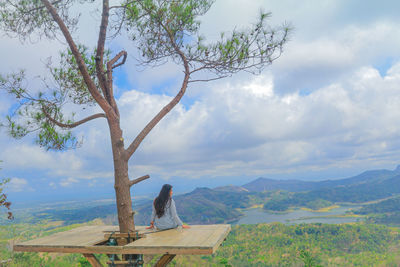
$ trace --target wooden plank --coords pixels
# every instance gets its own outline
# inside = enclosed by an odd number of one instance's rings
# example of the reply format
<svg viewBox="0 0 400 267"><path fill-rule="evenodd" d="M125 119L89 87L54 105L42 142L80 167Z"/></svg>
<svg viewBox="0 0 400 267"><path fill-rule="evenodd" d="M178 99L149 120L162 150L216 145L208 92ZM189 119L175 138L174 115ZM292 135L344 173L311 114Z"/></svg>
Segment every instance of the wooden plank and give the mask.
<svg viewBox="0 0 400 267"><path fill-rule="evenodd" d="M83 255L89 262L93 267L103 267L103 266L93 254L83 254Z"/></svg>
<svg viewBox="0 0 400 267"><path fill-rule="evenodd" d="M172 261L172 259L177 255L172 254L164 254L158 261L154 266L155 267L163 267L168 266L166 265Z"/></svg>
<svg viewBox="0 0 400 267"><path fill-rule="evenodd" d="M189 229L173 229L161 231L146 230L144 226L139 226L135 228L147 238L142 238L124 246L115 246L95 245L105 241L104 236L104 231L114 231L118 230L118 226L86 226L73 229L69 231L54 234L50 236L15 244L14 251L43 252L76 253L80 253L91 254L95 253L114 254L197 254L202 255L214 253L226 237L231 229L230 225L194 225Z"/></svg>
<svg viewBox="0 0 400 267"><path fill-rule="evenodd" d="M202 244L203 246L212 247L213 249L213 254L216 250L222 243L225 239L229 233L231 229L229 226L229 228L225 227L219 227L219 228L212 232Z"/></svg>
<svg viewBox="0 0 400 267"><path fill-rule="evenodd" d="M104 239L103 231L113 229L117 229L117 226L83 226L68 231L56 233L52 235L24 242L19 244L26 245L47 245L58 246L62 245L73 246L84 246L93 244Z"/></svg>
<svg viewBox="0 0 400 267"><path fill-rule="evenodd" d="M160 232L156 232L152 234L147 234L147 239L140 239L124 247L144 247L142 248L151 247L173 247L175 248L180 247L203 248L212 248L219 240L220 235L223 235L225 239L227 233L229 233L230 229L230 225L196 225L188 229L173 229L165 231Z"/></svg>
<svg viewBox="0 0 400 267"><path fill-rule="evenodd" d="M197 233L189 233L187 238L187 242L185 242L184 246L194 246L207 247L211 247L213 246L215 241L218 240L219 235L221 235L221 231L220 227L216 226L216 227L200 229L199 228ZM193 230L196 231L196 229Z"/></svg>

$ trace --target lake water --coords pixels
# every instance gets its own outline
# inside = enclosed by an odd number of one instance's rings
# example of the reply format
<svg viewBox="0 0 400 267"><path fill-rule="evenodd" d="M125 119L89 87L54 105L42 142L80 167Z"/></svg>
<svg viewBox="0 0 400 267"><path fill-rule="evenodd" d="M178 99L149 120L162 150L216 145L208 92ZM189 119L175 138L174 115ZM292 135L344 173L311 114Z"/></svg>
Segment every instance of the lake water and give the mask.
<svg viewBox="0 0 400 267"><path fill-rule="evenodd" d="M362 218L356 217L333 217L336 216L344 215L346 211L360 207L356 206L341 206L341 207L333 209L327 212L315 212L303 210L298 209L287 213L273 213L265 211L260 208L250 209L244 211L245 216L233 224L248 224L267 223L278 222L290 224L309 223L328 223L333 224L355 222L362 220ZM331 217L323 217L325 216L333 216Z"/></svg>

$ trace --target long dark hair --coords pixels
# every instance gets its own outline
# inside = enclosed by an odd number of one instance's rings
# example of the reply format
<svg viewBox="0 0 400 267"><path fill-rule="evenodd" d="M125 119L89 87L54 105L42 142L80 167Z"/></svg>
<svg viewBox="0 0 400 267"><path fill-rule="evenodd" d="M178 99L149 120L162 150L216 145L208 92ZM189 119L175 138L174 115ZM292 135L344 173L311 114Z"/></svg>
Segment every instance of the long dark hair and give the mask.
<svg viewBox="0 0 400 267"><path fill-rule="evenodd" d="M170 205L170 201L169 200L171 199L170 194L170 192L172 188L172 186L168 184L164 184L158 196L158 197L155 198L154 203L155 210L158 218L162 217L163 216L165 212L165 208L168 202Z"/></svg>

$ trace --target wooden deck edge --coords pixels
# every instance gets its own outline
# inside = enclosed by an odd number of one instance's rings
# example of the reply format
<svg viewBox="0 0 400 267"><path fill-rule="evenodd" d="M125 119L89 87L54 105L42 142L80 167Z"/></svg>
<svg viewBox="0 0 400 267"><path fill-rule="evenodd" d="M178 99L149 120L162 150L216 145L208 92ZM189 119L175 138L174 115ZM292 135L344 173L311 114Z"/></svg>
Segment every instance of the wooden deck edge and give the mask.
<svg viewBox="0 0 400 267"><path fill-rule="evenodd" d="M231 225L229 225L229 228L227 228L223 235L220 238L217 242L212 249L212 253L213 255L216 251L221 245L229 234L231 230Z"/></svg>
<svg viewBox="0 0 400 267"><path fill-rule="evenodd" d="M13 245L13 251L20 252L43 252L66 253L73 253L90 254L94 253L107 254L121 254L122 247L112 246L95 246L79 247L75 246L71 247L65 246L44 246L36 245L38 246L29 245L31 246L19 245Z"/></svg>
<svg viewBox="0 0 400 267"><path fill-rule="evenodd" d="M214 248L169 248L160 250L155 248L128 248L120 246L105 246L71 247L64 247L66 246L58 247L54 246L50 247L46 246L32 246L16 245L13 247L13 251L20 252L39 252L62 253L73 253L90 254L94 253L99 254L160 254L192 255L206 255L213 254Z"/></svg>

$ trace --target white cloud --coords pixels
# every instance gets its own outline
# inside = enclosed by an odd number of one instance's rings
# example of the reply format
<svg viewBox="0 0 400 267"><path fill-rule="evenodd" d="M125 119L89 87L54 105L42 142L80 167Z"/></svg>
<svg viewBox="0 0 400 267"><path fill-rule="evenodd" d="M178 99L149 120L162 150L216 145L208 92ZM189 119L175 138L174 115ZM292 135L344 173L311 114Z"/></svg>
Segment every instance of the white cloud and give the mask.
<svg viewBox="0 0 400 267"><path fill-rule="evenodd" d="M81 159L77 158L73 153L63 153L51 152L40 149L37 146L25 144L15 144L15 142L12 146L8 146L2 151L1 151L0 155L4 160L7 165L11 168L30 168L40 170L46 169L47 170L57 170L62 169L75 170L79 170L82 166Z"/></svg>
<svg viewBox="0 0 400 267"><path fill-rule="evenodd" d="M285 95L275 94L271 87L272 82L265 77L265 94L260 94L262 77L246 84L219 84L188 110L180 108L168 115L169 119L155 128L132 163L132 167L166 176L174 176L197 177L207 175L242 175L266 173L273 169L296 169L295 166L302 165L306 168L316 168L321 165L330 165L343 166L348 161L360 160L367 161L377 159L388 153L400 154L400 127L395 123L400 117L400 85L399 67L395 64L384 78L373 67L363 67L333 84L318 89L307 95L296 93ZM152 99L157 102L156 98L148 95L147 104L152 107ZM149 113L144 108L140 113L143 118ZM258 88L255 91L248 88Z"/></svg>
<svg viewBox="0 0 400 267"><path fill-rule="evenodd" d="M21 178L14 177L10 179L10 182L6 184L7 190L9 192L23 192L34 191L29 185L27 180L22 178Z"/></svg>
<svg viewBox="0 0 400 267"><path fill-rule="evenodd" d="M70 177L69 178L63 179L62 180L59 184L63 187L69 187L79 182L78 179Z"/></svg>
<svg viewBox="0 0 400 267"><path fill-rule="evenodd" d="M284 94L290 92L302 91L309 92L330 84L342 79L350 73L364 66L373 65L379 66L387 64L400 58L400 51L395 48L400 46L400 22L377 21L371 25L363 25L361 26L349 25L331 32L321 32L319 36L313 39L301 39L302 32L295 32L293 39L287 45L284 54L271 67L271 71L275 79L276 91Z"/></svg>

